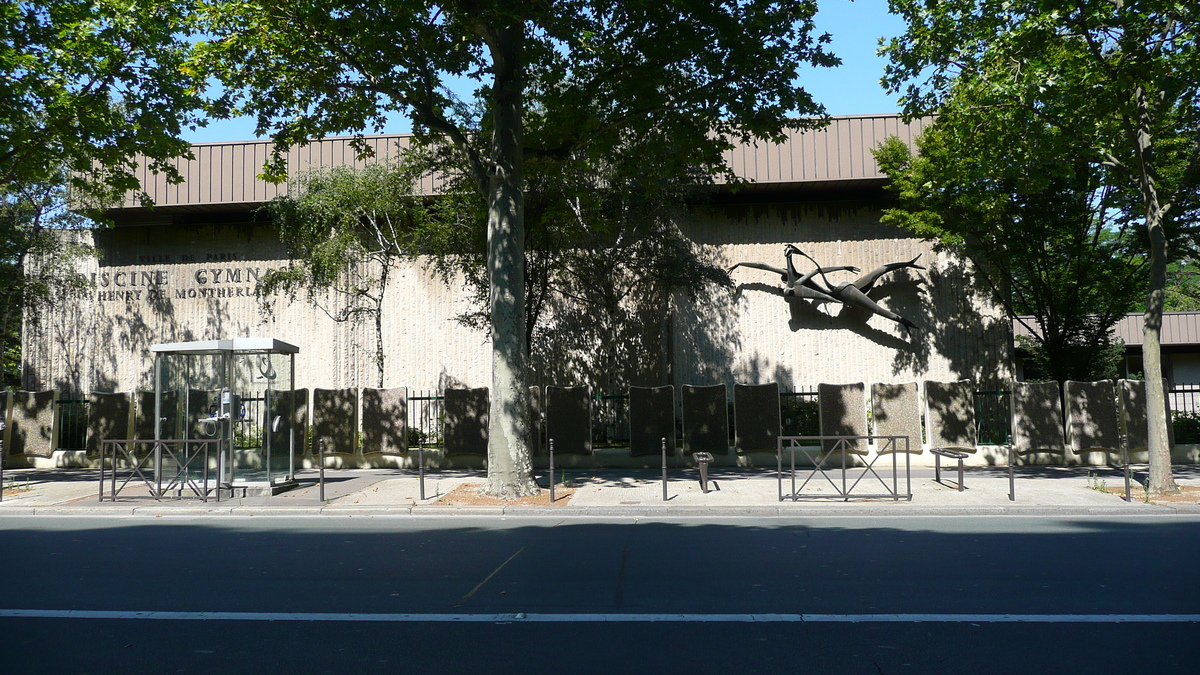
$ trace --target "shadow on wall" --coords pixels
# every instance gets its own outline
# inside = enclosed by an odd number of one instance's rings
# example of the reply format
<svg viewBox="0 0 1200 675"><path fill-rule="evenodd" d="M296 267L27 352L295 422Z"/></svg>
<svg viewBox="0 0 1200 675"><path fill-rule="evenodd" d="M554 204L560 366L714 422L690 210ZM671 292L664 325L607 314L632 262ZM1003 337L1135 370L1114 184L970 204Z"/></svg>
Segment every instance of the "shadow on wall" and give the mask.
<svg viewBox="0 0 1200 675"><path fill-rule="evenodd" d="M928 281L924 292L917 294L898 293L889 297L888 303L899 315L919 315L920 330L915 332L914 348L896 351L892 369L895 374L906 372L924 373L929 371L931 355L935 353L947 360L953 379L975 381L980 389L999 388L1001 383L1011 378L1008 324L1001 314L985 315L979 309L987 306L987 295L964 261L950 261L927 265Z"/></svg>
<svg viewBox="0 0 1200 675"><path fill-rule="evenodd" d="M12 393L12 412L10 420L10 439L4 451L10 455L27 454L25 455L50 456L54 448L53 428L55 391L41 391L35 392L19 391ZM4 405L4 397L0 394L0 406Z"/></svg>
<svg viewBox="0 0 1200 675"><path fill-rule="evenodd" d="M406 390L402 388L387 389L365 388L361 391L362 403L362 453L402 453L407 447L407 423Z"/></svg>
<svg viewBox="0 0 1200 675"><path fill-rule="evenodd" d="M352 388L332 389L314 388L313 393L313 433L314 455L320 442L325 440L327 453L353 454L355 452L357 429L357 389Z"/></svg>

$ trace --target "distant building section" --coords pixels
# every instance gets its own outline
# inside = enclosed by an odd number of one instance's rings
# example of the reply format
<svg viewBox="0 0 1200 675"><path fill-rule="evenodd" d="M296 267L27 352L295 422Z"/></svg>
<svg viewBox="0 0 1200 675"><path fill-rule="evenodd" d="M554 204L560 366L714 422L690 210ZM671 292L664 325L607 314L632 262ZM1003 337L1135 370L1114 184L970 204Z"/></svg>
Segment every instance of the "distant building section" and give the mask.
<svg viewBox="0 0 1200 675"><path fill-rule="evenodd" d="M1160 338L1162 347L1164 375L1172 386L1179 384L1200 384L1200 312L1164 312ZM1126 353L1123 376L1140 376L1144 370L1142 363L1142 347L1144 340L1144 313L1131 313L1124 316L1113 328L1113 337L1122 341L1126 348ZM1013 320L1014 336L1031 336L1030 332L1018 321ZM1018 377L1023 374L1023 366L1020 354L1017 356Z"/></svg>

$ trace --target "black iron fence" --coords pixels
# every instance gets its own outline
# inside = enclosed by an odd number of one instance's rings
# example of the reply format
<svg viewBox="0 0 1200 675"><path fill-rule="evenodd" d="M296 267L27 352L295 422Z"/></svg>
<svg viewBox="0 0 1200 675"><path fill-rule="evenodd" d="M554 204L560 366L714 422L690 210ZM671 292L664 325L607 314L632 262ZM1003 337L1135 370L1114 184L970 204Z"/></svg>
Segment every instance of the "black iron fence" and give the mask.
<svg viewBox="0 0 1200 675"><path fill-rule="evenodd" d="M623 447L629 443L629 399L627 394L597 393L592 398L592 437L594 447ZM427 447L441 447L443 433L444 407L441 391L413 391L408 399L408 443L411 448L420 443ZM1008 390L976 391L974 397L978 443L982 445L1005 445L1008 441L1010 430L1010 403ZM781 392L780 405L781 432L785 436L811 436L820 434L816 388ZM1167 398L1172 414L1177 443L1200 443L1200 383L1177 383L1169 389ZM56 400L58 450L79 451L86 449L89 400L64 398ZM235 425L235 448L257 448L261 442L264 398L242 398L243 409ZM736 433L732 401L729 405L729 425L731 444ZM677 429L677 437L682 438L681 430Z"/></svg>
<svg viewBox="0 0 1200 675"><path fill-rule="evenodd" d="M56 403L58 418L57 422L58 434L58 449L66 451L81 451L86 449L89 401L85 399L57 399Z"/></svg>

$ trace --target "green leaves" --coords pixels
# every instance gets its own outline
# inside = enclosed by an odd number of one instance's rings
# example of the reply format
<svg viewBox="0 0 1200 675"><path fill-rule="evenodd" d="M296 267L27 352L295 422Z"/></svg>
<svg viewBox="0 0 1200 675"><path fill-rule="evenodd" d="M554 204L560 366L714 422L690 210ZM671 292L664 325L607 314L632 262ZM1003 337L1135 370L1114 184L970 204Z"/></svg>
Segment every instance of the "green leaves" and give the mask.
<svg viewBox="0 0 1200 675"><path fill-rule="evenodd" d="M909 20L909 30L880 49L891 59L882 83L902 96L906 114L939 116L918 157L906 165L894 147L884 154L905 212L889 212L888 219L970 255L982 275L1012 282L996 284L999 297L1010 303L1010 311L1036 313L1042 345L1050 352L1072 342L1102 342L1107 318L1147 296L1148 329L1157 332L1168 259L1195 256L1200 207L1200 5L1173 0L1085 1L1045 0L892 0L891 9ZM1099 324L1080 317L1080 311L1097 315Z"/></svg>
<svg viewBox="0 0 1200 675"><path fill-rule="evenodd" d="M153 167L175 176L168 160L188 154L188 146L178 138L183 128L197 122L193 112L200 102L193 94L198 83L181 67L189 49L186 22L192 4L186 0L155 0L147 3L128 0L43 0L7 3L0 12L0 100L6 101L0 112L0 186L30 185L52 180L65 166L75 187L113 197L136 187L134 156L140 154Z"/></svg>

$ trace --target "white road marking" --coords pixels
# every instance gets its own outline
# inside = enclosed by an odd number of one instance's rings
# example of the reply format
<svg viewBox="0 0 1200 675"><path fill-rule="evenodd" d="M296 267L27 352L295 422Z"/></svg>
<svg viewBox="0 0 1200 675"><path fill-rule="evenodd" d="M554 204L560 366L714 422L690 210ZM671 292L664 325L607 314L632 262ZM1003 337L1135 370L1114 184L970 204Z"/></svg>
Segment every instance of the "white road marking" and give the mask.
<svg viewBox="0 0 1200 675"><path fill-rule="evenodd" d="M0 618L96 619L105 620L199 620L236 621L481 623L632 623L655 622L693 623L1200 623L1200 614L862 614L638 613L337 613L186 611L0 609Z"/></svg>

